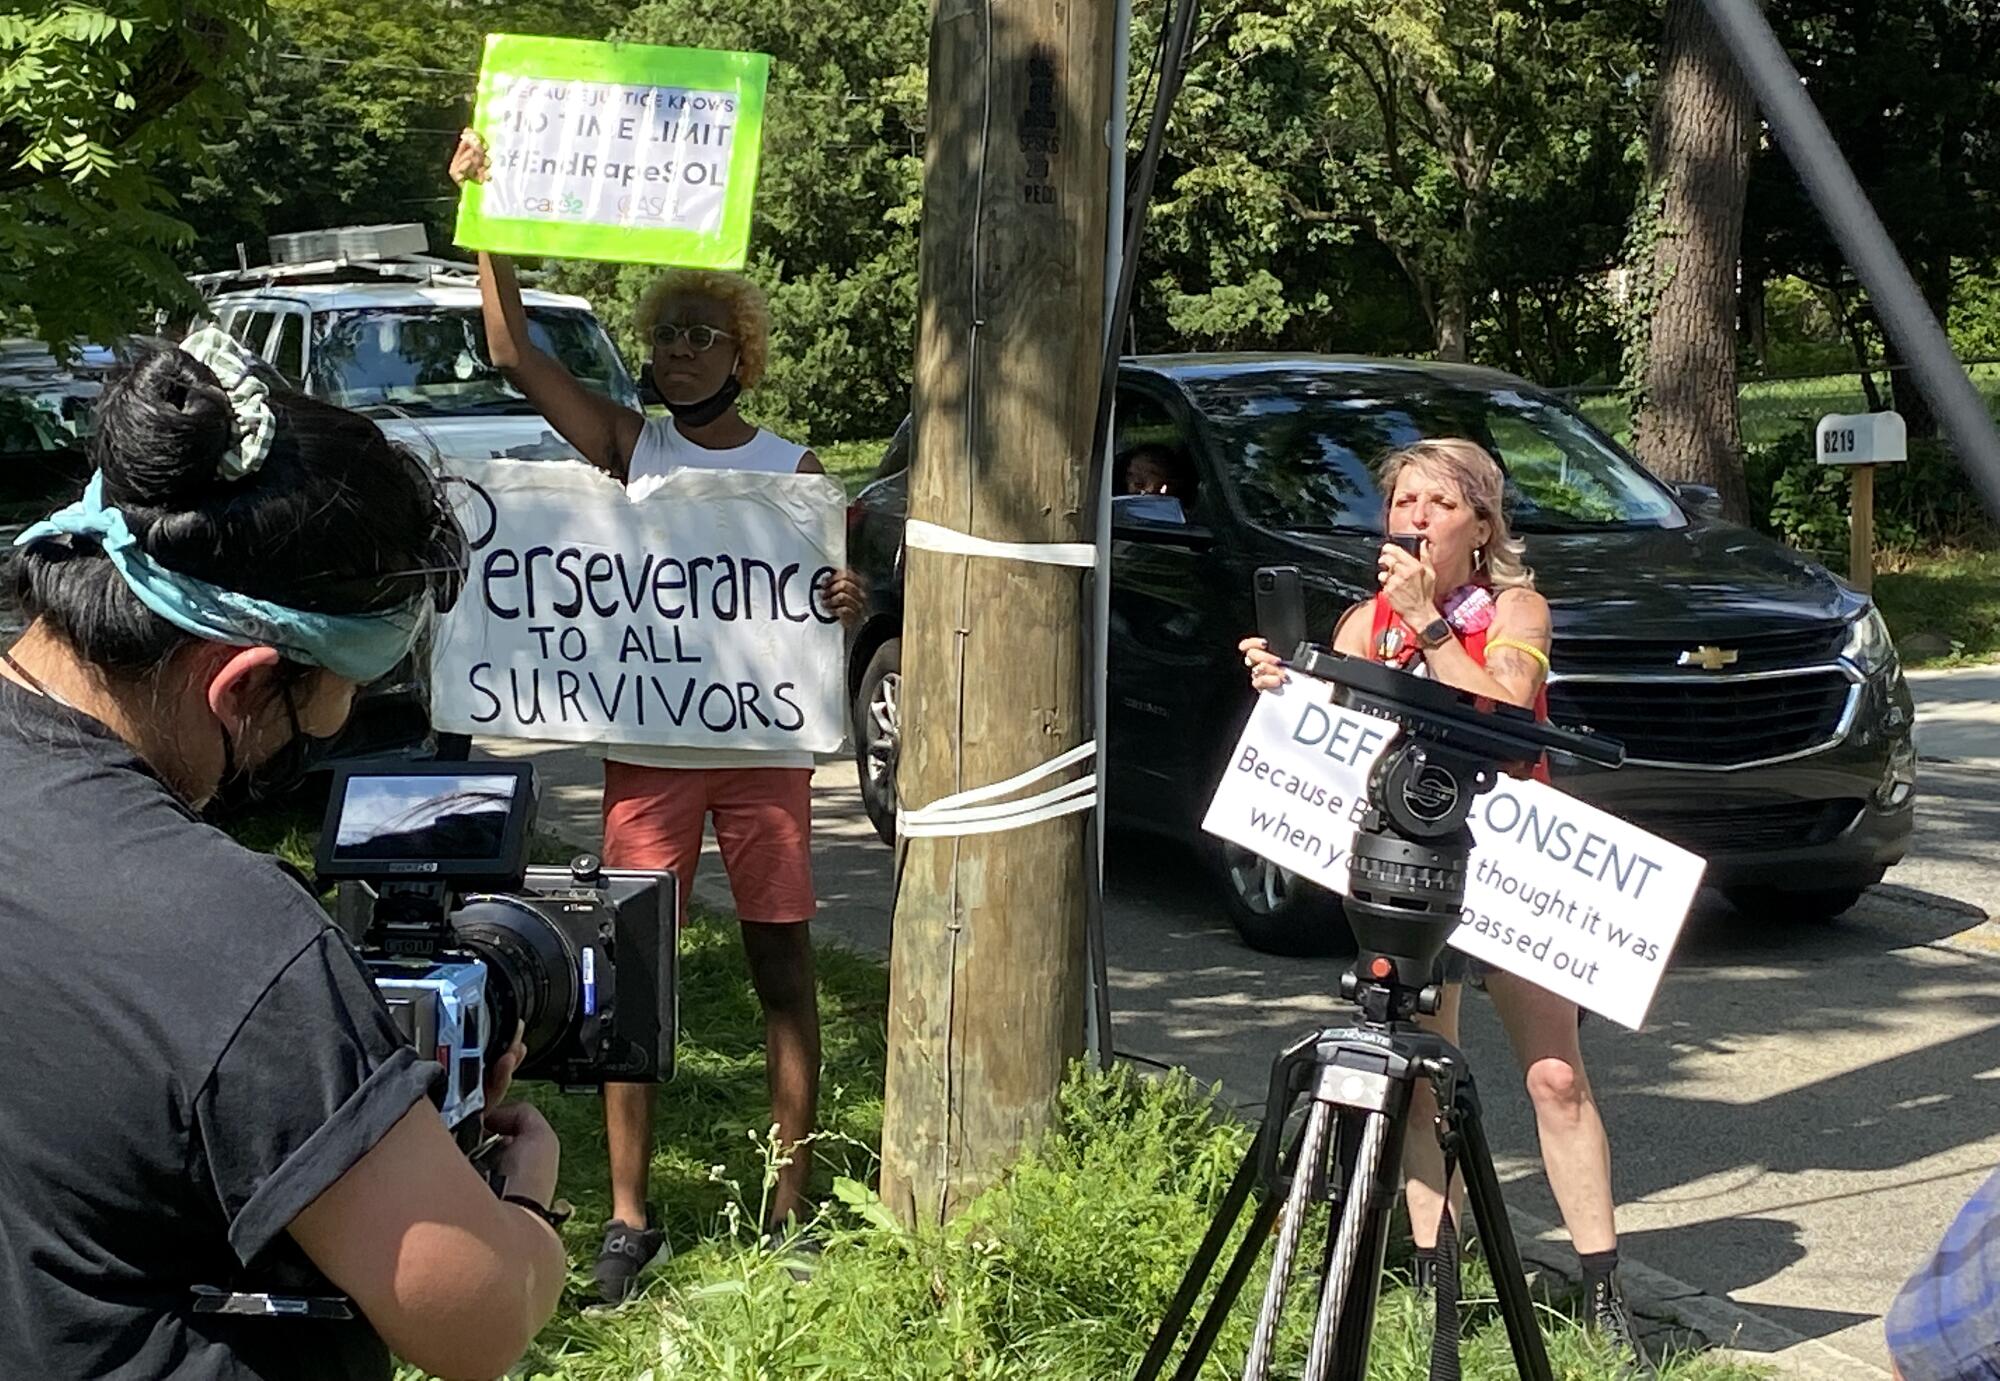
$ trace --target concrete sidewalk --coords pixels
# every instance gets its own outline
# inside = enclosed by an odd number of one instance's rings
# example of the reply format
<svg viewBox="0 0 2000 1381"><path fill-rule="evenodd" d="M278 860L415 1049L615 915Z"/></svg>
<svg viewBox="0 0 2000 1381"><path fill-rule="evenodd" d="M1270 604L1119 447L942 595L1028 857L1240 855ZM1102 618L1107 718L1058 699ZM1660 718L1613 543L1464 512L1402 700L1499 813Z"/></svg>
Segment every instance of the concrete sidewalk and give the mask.
<svg viewBox="0 0 2000 1381"><path fill-rule="evenodd" d="M1919 703L1920 794L1914 855L1844 919L1826 926L1751 923L1713 900L1697 909L1644 1032L1593 1021L1586 1028L1591 1074L1612 1134L1623 1251L1653 1327L1676 1339L1736 1347L1793 1375L1871 1381L1885 1377L1879 1313L2000 1154L2000 938L1990 918L2000 890L2000 666L1912 676ZM1340 959L1280 959L1246 950L1214 907L1208 878L1181 848L1155 840L1117 839L1110 856L1106 909L1116 1048L1143 1060L1184 1065L1246 1107L1260 1097L1274 1051L1336 1015ZM860 951L887 952L890 856L867 824L851 763L822 769L815 786L815 867L822 908L815 932ZM1532 1115L1489 1003L1468 1000L1464 1040L1478 1067L1502 1176L1530 1256L1559 1273L1573 1265L1539 1164ZM599 766L578 751L493 743L496 755L534 755L544 774L544 824L580 844L598 839ZM726 909L727 885L711 849L696 880L699 896Z"/></svg>

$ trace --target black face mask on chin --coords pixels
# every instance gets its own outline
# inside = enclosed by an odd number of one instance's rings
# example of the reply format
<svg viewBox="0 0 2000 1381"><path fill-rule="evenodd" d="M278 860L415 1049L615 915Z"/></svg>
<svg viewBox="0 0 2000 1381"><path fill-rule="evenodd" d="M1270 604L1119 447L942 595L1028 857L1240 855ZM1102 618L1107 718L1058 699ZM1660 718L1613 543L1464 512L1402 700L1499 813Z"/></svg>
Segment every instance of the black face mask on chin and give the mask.
<svg viewBox="0 0 2000 1381"><path fill-rule="evenodd" d="M668 410L675 420L696 427L705 426L721 417L735 402L743 390L734 370L721 386L711 397L696 402L681 404L662 398Z"/></svg>

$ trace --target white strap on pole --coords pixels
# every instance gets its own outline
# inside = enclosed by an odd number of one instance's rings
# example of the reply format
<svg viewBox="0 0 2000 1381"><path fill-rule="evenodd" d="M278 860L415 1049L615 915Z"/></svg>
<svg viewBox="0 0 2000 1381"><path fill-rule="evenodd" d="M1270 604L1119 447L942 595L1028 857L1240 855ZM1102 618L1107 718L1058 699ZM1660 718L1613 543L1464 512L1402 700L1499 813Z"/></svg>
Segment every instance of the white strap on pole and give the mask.
<svg viewBox="0 0 2000 1381"><path fill-rule="evenodd" d="M997 800L1095 757L1096 743L1091 740L1045 763L1001 782L948 795L925 807L898 810L897 823L898 837L962 836L1007 831L1092 808L1097 802L1097 778L1095 773L1016 801Z"/></svg>
<svg viewBox="0 0 2000 1381"><path fill-rule="evenodd" d="M1099 551L1095 544L1086 542L1040 543L1003 542L978 537L922 520L909 519L905 525L905 542L908 547L948 554L997 558L1076 567L1095 567Z"/></svg>

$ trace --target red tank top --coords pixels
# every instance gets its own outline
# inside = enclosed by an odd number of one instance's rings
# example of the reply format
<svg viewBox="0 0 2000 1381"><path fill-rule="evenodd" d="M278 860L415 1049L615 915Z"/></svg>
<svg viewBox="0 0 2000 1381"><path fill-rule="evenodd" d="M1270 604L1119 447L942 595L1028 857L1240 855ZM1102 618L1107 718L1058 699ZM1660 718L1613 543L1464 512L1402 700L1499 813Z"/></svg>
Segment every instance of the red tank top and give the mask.
<svg viewBox="0 0 2000 1381"><path fill-rule="evenodd" d="M1369 655L1371 660L1401 668L1407 665L1422 648L1411 627L1392 608L1385 595L1378 593L1372 601ZM1486 666L1486 647L1490 629L1490 623L1482 623L1476 627L1455 631L1461 644L1481 667ZM1533 708L1536 719L1543 723L1549 722L1546 680L1537 690ZM1400 635L1400 647L1389 656L1381 651L1384 637L1393 627ZM1548 761L1545 753L1537 762L1532 771L1533 778L1546 784L1550 781Z"/></svg>

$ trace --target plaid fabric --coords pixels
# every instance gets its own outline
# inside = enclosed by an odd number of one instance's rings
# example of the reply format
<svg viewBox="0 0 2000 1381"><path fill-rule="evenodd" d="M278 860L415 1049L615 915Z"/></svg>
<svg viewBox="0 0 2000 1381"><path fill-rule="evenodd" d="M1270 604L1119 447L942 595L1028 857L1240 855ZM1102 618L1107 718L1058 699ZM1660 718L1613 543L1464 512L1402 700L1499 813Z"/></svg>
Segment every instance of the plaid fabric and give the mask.
<svg viewBox="0 0 2000 1381"><path fill-rule="evenodd" d="M1949 1228L1937 1252L1903 1286L1884 1320L1889 1350L1905 1381L2000 1381L2000 1172L1994 1173L1970 1199Z"/></svg>

